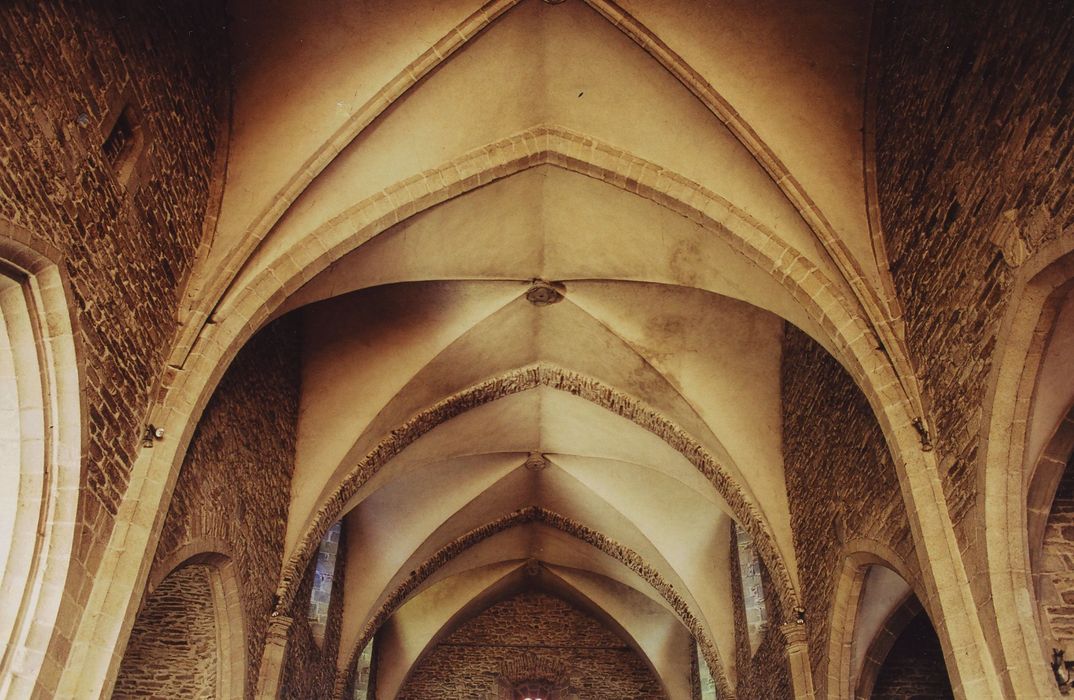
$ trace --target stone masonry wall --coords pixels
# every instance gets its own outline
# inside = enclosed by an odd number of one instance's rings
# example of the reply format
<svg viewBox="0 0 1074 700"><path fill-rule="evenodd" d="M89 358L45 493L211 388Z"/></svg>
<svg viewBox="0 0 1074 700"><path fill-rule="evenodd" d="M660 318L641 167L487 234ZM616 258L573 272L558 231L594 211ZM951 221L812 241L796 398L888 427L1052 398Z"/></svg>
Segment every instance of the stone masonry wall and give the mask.
<svg viewBox="0 0 1074 700"><path fill-rule="evenodd" d="M866 538L894 548L913 572L916 563L909 525L897 477L884 437L867 401L848 374L821 346L795 327L786 324L781 373L783 400L783 433L784 461L791 515L815 684L821 688L829 633L828 624L844 543L856 538Z"/></svg>
<svg viewBox="0 0 1074 700"><path fill-rule="evenodd" d="M892 647L878 673L876 682L873 688L872 700L945 700L954 697L946 669L940 642L926 614L922 612L907 626Z"/></svg>
<svg viewBox="0 0 1074 700"><path fill-rule="evenodd" d="M706 674L708 678L702 679L701 674L703 659L699 654L697 646L695 642L692 650L691 665L691 700L702 700L703 687L703 683L709 684L713 687L704 689L714 695L715 693L715 684L711 678L711 674Z"/></svg>
<svg viewBox="0 0 1074 700"><path fill-rule="evenodd" d="M736 697L742 700L765 700L769 698L793 697L783 637L778 629L784 618L777 595L763 562L757 562L767 614L767 622L755 651L751 642L746 603L742 581L742 553L737 528L733 528L729 542L731 570L727 573L731 578L737 680L735 689Z"/></svg>
<svg viewBox="0 0 1074 700"><path fill-rule="evenodd" d="M417 700L496 697L497 680L503 661L531 654L565 663L574 669L571 679L578 696L587 700L652 699L665 697L658 681L641 658L626 643L595 620L577 610L561 599L540 593L524 593L492 606L461 626L419 663L399 696L399 700Z"/></svg>
<svg viewBox="0 0 1074 700"><path fill-rule="evenodd" d="M1057 490L1045 529L1038 576L1039 584L1038 600L1046 640L1059 648L1074 646L1074 471L1068 463Z"/></svg>
<svg viewBox="0 0 1074 700"><path fill-rule="evenodd" d="M0 6L0 218L28 231L34 245L52 253L69 276L83 369L82 395L87 411L80 519L85 526L76 546L72 580L88 582L109 532L139 446L153 387L161 374L168 346L176 331L179 297L200 241L212 176L218 129L228 81L223 3L207 1L95 2L88 0L16 0ZM134 150L125 185L102 148L123 105L130 104L142 148ZM74 586L75 605L82 605L89 586Z"/></svg>
<svg viewBox="0 0 1074 700"><path fill-rule="evenodd" d="M1074 7L1069 2L994 0L983 2L919 2L899 0L879 4L876 37L882 67L877 88L876 135L879 208L896 291L903 310L911 358L917 368L933 423L945 492L964 550L973 545L977 452L985 394L999 327L1012 288L1012 264L1074 224L1074 196L1069 196L1074 175Z"/></svg>
<svg viewBox="0 0 1074 700"><path fill-rule="evenodd" d="M137 617L112 697L117 700L149 698L215 698L217 694L217 650L216 619L209 567L194 564L181 568L167 577L148 599Z"/></svg>
<svg viewBox="0 0 1074 700"><path fill-rule="evenodd" d="M300 379L299 366L300 341L294 317L284 317L257 333L237 355L210 400L194 433L175 490L154 561L154 572L190 543L217 543L236 561L247 633L247 693L252 696L281 566L291 477L294 463Z"/></svg>
<svg viewBox="0 0 1074 700"><path fill-rule="evenodd" d="M281 697L286 699L323 698L330 697L335 685L342 623L343 597L346 567L344 534L340 528L337 544L338 555L327 607L326 620L322 639L318 641L314 624L311 620L311 595L314 589L316 560L312 561L303 579L290 614L294 621L290 627L285 661L281 683ZM349 655L351 649L346 649L344 653Z"/></svg>

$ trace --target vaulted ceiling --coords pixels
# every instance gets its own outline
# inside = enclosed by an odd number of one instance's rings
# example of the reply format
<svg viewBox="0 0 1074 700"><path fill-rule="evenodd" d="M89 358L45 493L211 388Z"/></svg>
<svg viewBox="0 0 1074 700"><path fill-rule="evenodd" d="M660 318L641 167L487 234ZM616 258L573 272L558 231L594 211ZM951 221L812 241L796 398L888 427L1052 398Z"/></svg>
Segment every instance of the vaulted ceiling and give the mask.
<svg viewBox="0 0 1074 700"><path fill-rule="evenodd" d="M381 673L385 688L400 688L412 663L461 618L533 580L618 626L677 697L682 660L696 637L722 683L735 683L728 535L734 520L750 531L786 605L794 604L798 583L781 453L780 347L785 321L803 329L859 376L864 364L849 347L865 327L882 338L891 315L869 215L863 140L869 6L855 0L822 3L601 0L294 2L232 2L234 90L225 180L211 245L200 260L188 305L188 348L206 320L220 324L256 300L264 318L295 312L303 317L302 398L283 587L289 594L328 524L344 519L348 557L341 667L351 662L377 625L396 652Z"/></svg>

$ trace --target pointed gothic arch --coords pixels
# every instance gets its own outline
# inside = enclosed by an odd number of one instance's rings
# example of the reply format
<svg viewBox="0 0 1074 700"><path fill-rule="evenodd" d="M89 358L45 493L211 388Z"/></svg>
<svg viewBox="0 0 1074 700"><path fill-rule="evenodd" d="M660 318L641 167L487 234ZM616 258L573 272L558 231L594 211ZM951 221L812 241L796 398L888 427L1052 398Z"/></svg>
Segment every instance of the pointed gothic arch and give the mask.
<svg viewBox="0 0 1074 700"><path fill-rule="evenodd" d="M825 656L824 673L819 677L818 696L846 700L856 697L857 679L861 674L853 669L855 634L859 624L859 616L863 590L870 568L881 567L890 571L907 583L911 596L921 596L921 583L907 564L897 553L887 546L872 540L855 539L847 544L840 569L836 572L830 618L825 622L828 626L828 644Z"/></svg>
<svg viewBox="0 0 1074 700"><path fill-rule="evenodd" d="M698 642L713 673L721 697L734 698L734 692L727 677L716 646L697 617L678 591L638 554L601 533L573 520L541 507L531 506L504 516L473 529L443 546L420 565L401 583L384 597L376 610L371 615L349 651L336 679L334 698L341 698L348 684L349 676L363 650L383 623L434 573L456 557L477 544L514 527L534 523L554 528L600 551L618 561L652 587L669 605Z"/></svg>
<svg viewBox="0 0 1074 700"><path fill-rule="evenodd" d="M1074 287L1074 240L1063 236L1043 246L1017 269L1010 302L1001 324L985 405L978 466L980 488L977 495L980 568L987 572L995 631L993 647L997 656L1004 659L1005 681L1016 693L1046 696L1054 692L1055 685L1045 657L1043 635L1037 615L1024 615L1024 601L1034 601L1030 534L1038 531L1042 524L1030 521L1030 510L1048 510L1060 473L1046 464L1042 472L1035 461L1029 464L1039 477L1026 473L1030 421L1038 377L1048 342L1064 300ZM1045 450L1044 460L1050 458L1058 443Z"/></svg>
<svg viewBox="0 0 1074 700"><path fill-rule="evenodd" d="M80 397L80 367L66 279L56 262L59 253L37 243L30 233L0 219L0 478L0 639L3 651L0 661L0 695L31 693L45 659L49 635L42 633L55 627L74 549L81 470L83 409Z"/></svg>
<svg viewBox="0 0 1074 700"><path fill-rule="evenodd" d="M548 387L569 392L628 419L659 437L681 454L708 478L754 539L775 582L785 610L800 606L798 594L787 565L761 512L699 443L672 422L638 401L594 379L551 365L542 363L492 378L439 402L393 430L353 467L347 478L322 504L284 568L278 593L280 612L288 609L293 602L303 572L328 527L344 515L343 510L351 499L375 473L420 436L456 415L499 398L538 387Z"/></svg>
<svg viewBox="0 0 1074 700"><path fill-rule="evenodd" d="M161 566L147 590L119 669L115 693L117 697L138 697L144 694L171 694L177 696L193 692L210 693L219 698L245 698L246 676L246 627L237 568L230 557L214 551L190 552L199 548L195 542L178 551ZM166 566L183 557L174 567Z"/></svg>

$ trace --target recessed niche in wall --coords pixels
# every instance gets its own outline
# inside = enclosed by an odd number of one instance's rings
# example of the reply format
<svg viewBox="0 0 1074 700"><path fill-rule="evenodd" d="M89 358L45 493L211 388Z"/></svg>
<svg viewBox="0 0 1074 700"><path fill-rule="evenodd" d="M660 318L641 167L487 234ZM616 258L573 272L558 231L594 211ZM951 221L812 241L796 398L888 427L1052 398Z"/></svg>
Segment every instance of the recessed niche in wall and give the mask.
<svg viewBox="0 0 1074 700"><path fill-rule="evenodd" d="M144 145L144 138L137 110L128 102L119 112L102 145L102 151L121 185L127 186Z"/></svg>

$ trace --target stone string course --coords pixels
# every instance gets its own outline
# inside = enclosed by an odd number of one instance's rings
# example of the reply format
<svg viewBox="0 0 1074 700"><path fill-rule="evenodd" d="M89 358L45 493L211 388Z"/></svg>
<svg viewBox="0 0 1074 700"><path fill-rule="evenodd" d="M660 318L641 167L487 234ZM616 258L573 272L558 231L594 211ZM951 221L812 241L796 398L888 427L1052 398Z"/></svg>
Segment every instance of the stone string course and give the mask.
<svg viewBox="0 0 1074 700"><path fill-rule="evenodd" d="M559 598L529 591L496 604L464 623L420 662L398 696L399 700L497 697L499 680L505 668L520 676L528 670L539 676L511 678L516 681L535 680L557 680L556 676L567 669L571 690L587 700L616 700L623 698L654 700L665 698L661 685L640 656L621 639L594 620Z"/></svg>
<svg viewBox="0 0 1074 700"><path fill-rule="evenodd" d="M912 570L916 565L911 533L894 466L883 435L864 395L837 361L806 334L787 323L784 341L781 377L783 392L783 451L789 501L815 686L819 690L825 688L829 627L838 573L842 568L843 544L855 538L877 541L893 549Z"/></svg>
<svg viewBox="0 0 1074 700"><path fill-rule="evenodd" d="M659 437L679 452L710 480L750 534L762 558L770 570L776 571L777 593L788 607L796 607L798 599L771 537L756 508L746 500L738 486L698 442L666 418L629 396L592 378L544 363L517 370L481 383L445 399L413 417L376 444L320 509L314 522L303 538L281 579L281 606L290 605L295 593L296 573L304 568L312 558L326 529L342 516L345 505L373 475L422 435L450 419L476 407L506 396L543 386L563 391L585 399L631 421Z"/></svg>
<svg viewBox="0 0 1074 700"><path fill-rule="evenodd" d="M295 319L286 317L265 328L241 351L221 381L200 420L181 469L153 564L159 577L161 567L172 562L173 554L200 543L225 549L237 566L247 637L247 694L253 694L282 557L297 432L300 342Z"/></svg>
<svg viewBox="0 0 1074 700"><path fill-rule="evenodd" d="M349 656L345 669L348 675L352 672L360 652L379 628L429 576L469 548L499 533L516 526L535 523L551 526L594 547L617 560L645 581L665 599L700 645L711 670L721 697L729 700L735 696L725 674L715 646L678 592L634 551L595 531L573 520L542 508L531 506L509 514L472 530L447 544L419 566L385 598L384 602L365 626ZM349 680L346 676L337 677L335 697L340 697Z"/></svg>
<svg viewBox="0 0 1074 700"><path fill-rule="evenodd" d="M906 342L918 373L931 419L946 497L964 552L973 548L978 449L988 379L1003 314L1010 299L1014 274L1010 266L1074 224L1074 155L1074 15L1068 3L997 0L981 3L881 2L876 42L882 67L878 80L876 138L879 208L896 291L906 320Z"/></svg>
<svg viewBox="0 0 1074 700"><path fill-rule="evenodd" d="M216 616L208 566L193 564L181 568L167 577L148 599L137 617L112 697L118 700L149 698L217 698L217 647Z"/></svg>

